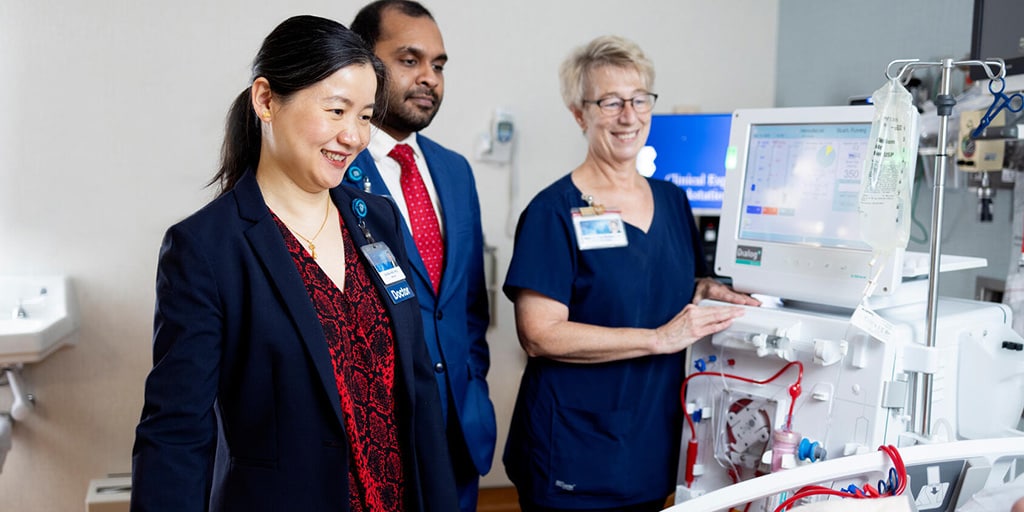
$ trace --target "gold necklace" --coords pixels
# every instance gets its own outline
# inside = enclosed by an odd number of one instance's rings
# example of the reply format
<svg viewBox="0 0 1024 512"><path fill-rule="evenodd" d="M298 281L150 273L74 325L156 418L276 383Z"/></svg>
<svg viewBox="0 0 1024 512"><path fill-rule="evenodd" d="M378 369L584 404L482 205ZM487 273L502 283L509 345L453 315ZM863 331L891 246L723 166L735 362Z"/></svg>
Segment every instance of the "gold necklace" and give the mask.
<svg viewBox="0 0 1024 512"><path fill-rule="evenodd" d="M314 242L321 233L326 225L329 215L331 202L328 196L327 206L324 218L321 225L313 236L310 238L305 237L290 227L289 228L292 232L294 234L304 241L309 246L310 254L314 260L317 258L316 249Z"/></svg>

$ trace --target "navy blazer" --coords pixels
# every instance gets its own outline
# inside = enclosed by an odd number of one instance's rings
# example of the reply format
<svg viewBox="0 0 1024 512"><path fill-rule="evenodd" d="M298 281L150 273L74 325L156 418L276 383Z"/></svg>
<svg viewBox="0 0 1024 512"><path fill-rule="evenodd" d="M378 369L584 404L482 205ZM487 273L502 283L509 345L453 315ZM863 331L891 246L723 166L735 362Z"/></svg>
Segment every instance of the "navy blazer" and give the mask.
<svg viewBox="0 0 1024 512"><path fill-rule="evenodd" d="M349 509L348 480L350 455L331 359L317 313L251 171L229 192L168 230L159 254L154 339L154 364L145 385L145 403L133 450L132 511L345 511ZM393 304L375 271L370 273L394 324L396 351L396 400L400 407L399 430L406 456L406 510L449 512L459 509L448 455L437 389L422 341L422 326L415 299ZM350 205L359 196L369 206L365 224L374 239L387 243L408 276L411 272L403 245L400 214L391 202L339 186L330 193L357 247L367 243Z"/></svg>
<svg viewBox="0 0 1024 512"><path fill-rule="evenodd" d="M452 405L460 423L466 447L479 474L486 474L491 467L496 441L496 418L486 379L490 364L486 333L489 323L488 297L483 265L483 237L480 216L480 206L471 167L465 158L418 133L417 142L424 155L440 202L445 232L445 261L439 292L434 292L427 271L406 223L402 223L406 249L413 269L411 277L417 293L423 320L426 345L433 363L439 389L448 396L442 396L446 420L451 417L447 407ZM368 179L373 193L391 196L368 149L356 157L344 183L350 187L363 188L363 179ZM444 403L449 396L453 404Z"/></svg>

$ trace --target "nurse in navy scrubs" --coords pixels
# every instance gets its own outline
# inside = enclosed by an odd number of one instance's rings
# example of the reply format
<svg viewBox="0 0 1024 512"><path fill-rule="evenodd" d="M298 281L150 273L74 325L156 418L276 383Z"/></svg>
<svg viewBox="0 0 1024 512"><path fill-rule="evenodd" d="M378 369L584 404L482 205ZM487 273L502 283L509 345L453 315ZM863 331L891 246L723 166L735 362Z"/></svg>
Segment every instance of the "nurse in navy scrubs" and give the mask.
<svg viewBox="0 0 1024 512"><path fill-rule="evenodd" d="M759 302L708 278L694 219L684 192L670 183L645 178L636 171L636 158L647 137L656 95L653 91L654 66L632 41L606 35L571 53L560 69L563 99L590 145L581 165L539 193L522 213L517 230L514 253L503 290L514 303L519 340L529 357L516 402L504 458L507 473L516 486L524 512L562 510L659 511L675 485L682 417L679 393L683 377L684 349L700 338L727 328L743 311L735 306L695 306L705 298L753 306Z"/></svg>
<svg viewBox="0 0 1024 512"><path fill-rule="evenodd" d="M436 384L424 343L421 319L402 238L402 219L392 201L340 186L351 162L369 143L371 119L386 77L384 67L358 36L336 22L313 16L297 16L284 21L266 37L253 63L252 82L238 96L229 112L221 168L215 179L221 194L204 208L167 230L158 262L152 368L145 385L145 401L133 449L132 511L298 511L449 512L459 510Z"/></svg>

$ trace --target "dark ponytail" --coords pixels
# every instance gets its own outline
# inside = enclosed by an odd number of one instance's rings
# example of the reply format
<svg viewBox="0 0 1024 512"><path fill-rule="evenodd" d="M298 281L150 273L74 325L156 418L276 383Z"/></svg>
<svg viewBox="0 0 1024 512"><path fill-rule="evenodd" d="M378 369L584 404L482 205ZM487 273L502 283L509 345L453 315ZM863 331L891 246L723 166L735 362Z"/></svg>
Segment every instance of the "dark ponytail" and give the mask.
<svg viewBox="0 0 1024 512"><path fill-rule="evenodd" d="M221 164L218 172L209 185L218 184L219 195L231 190L248 169L255 169L259 160L261 144L261 129L260 120L253 109L251 101L251 87L247 87L238 96L230 107L225 124L225 135L221 150Z"/></svg>
<svg viewBox="0 0 1024 512"><path fill-rule="evenodd" d="M276 27L265 39L253 62L251 82L260 77L266 78L274 96L284 103L297 92L321 81L340 69L355 64L371 65L377 77L377 99L382 98L386 85L386 69L360 37L337 22L323 18L305 15L289 18ZM220 196L232 189L245 173L254 172L259 160L262 141L262 124L251 103L251 87L246 87L231 105L226 121L225 136L222 146L220 168L209 184L217 184ZM384 110L378 104L377 111Z"/></svg>

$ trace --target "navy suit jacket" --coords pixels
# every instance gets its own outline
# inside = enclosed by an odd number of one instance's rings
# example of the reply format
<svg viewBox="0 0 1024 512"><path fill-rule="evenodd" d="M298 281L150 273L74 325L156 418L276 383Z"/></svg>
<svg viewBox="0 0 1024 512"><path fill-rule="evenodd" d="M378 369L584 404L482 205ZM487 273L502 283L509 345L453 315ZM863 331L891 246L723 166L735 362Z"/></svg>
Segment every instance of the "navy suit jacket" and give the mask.
<svg viewBox="0 0 1024 512"><path fill-rule="evenodd" d="M491 466L496 442L496 419L486 380L490 364L486 333L489 322L488 298L483 265L483 237L480 219L480 207L472 170L464 157L417 133L417 142L424 155L441 204L445 231L445 264L438 293L434 292L425 267L406 223L402 223L406 248L413 271L411 277L417 293L423 320L426 345L433 363L439 388L453 403L445 404L446 420L451 417L447 409L452 406L460 424L467 450L479 474L486 474ZM369 151L365 149L354 161L350 170L359 169L368 181L374 194L392 195L384 183ZM364 185L357 172L350 172L344 184L361 189Z"/></svg>
<svg viewBox="0 0 1024 512"><path fill-rule="evenodd" d="M161 248L158 268L154 339L154 365L145 384L145 402L133 450L132 511L212 511L348 510L349 449L331 358L315 308L251 171L229 192L168 230ZM458 509L456 491L447 451L439 397L422 338L422 325L415 299L393 304L375 272L370 272L394 325L396 352L396 399L399 409L399 434L405 450L406 510L450 512ZM359 196L369 206L365 224L375 240L386 242L407 274L411 274L400 231L402 220L392 202L338 186L330 193L357 248L367 243L352 211L351 202Z"/></svg>

